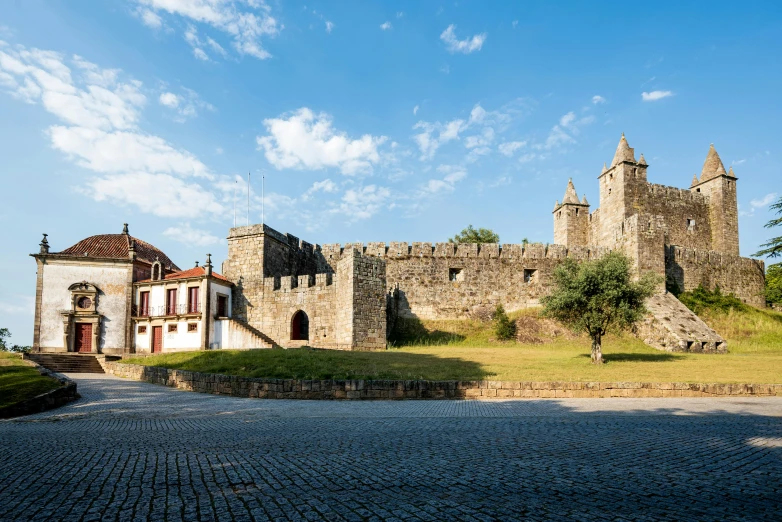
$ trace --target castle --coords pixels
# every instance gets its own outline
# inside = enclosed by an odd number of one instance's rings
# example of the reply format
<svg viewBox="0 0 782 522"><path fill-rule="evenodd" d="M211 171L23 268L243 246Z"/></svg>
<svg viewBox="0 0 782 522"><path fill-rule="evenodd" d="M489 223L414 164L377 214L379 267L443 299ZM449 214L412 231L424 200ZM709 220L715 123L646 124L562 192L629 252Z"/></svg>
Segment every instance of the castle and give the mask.
<svg viewBox="0 0 782 522"><path fill-rule="evenodd" d="M600 207L592 212L586 198L579 199L571 179L562 200L553 206L554 244L472 244L401 242L317 246L261 224L230 229L222 276L212 270L211 263L182 272L161 251L126 234L93 236L59 253L50 253L46 237L35 257L39 265L34 348L39 351L85 351L108 353L137 353L197 349L315 346L322 348L361 350L385 349L390 326L404 319L461 319L501 303L509 311L535 306L550 290L552 271L564 259L590 260L617 249L633 259L637 273L650 271L683 290L718 287L757 307L764 306L764 262L739 256L736 175L726 169L712 145L700 173L686 190L649 183L644 155L637 159L623 134L610 165L604 165L599 177ZM635 333L651 346L668 351L726 351L726 342L662 287L648 302L649 317ZM89 350L81 340L83 324L91 324ZM105 279L109 265L120 268L110 281ZM111 252L94 246L108 242L116 245Z"/></svg>

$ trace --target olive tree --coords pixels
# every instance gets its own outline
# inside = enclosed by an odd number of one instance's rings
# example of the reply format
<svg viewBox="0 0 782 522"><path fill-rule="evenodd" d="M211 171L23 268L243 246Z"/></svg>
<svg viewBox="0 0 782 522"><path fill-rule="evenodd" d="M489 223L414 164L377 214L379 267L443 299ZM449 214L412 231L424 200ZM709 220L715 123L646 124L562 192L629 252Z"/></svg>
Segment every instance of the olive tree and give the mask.
<svg viewBox="0 0 782 522"><path fill-rule="evenodd" d="M644 304L645 299L653 294L658 278L652 274L645 274L637 281L633 281L631 273L631 260L619 252L613 252L595 260L579 263L568 257L553 273L554 287L552 293L541 300L544 307L543 315L560 321L575 331L585 332L592 338L591 361L595 364L602 364L602 338L609 332L627 329L642 318L646 311Z"/></svg>

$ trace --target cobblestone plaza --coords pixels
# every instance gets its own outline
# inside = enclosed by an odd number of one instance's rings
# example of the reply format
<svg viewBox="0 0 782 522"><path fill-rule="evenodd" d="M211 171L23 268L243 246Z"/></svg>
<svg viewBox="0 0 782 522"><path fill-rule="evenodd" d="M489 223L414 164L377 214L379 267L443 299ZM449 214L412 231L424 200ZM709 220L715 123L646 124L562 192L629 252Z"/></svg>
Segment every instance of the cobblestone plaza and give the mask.
<svg viewBox="0 0 782 522"><path fill-rule="evenodd" d="M253 400L196 394L106 376L74 375L83 398L68 406L45 413L0 422L0 520L508 520L529 519L616 520L779 520L782 515L782 398L674 399L583 399L528 401L378 401L372 402Z"/></svg>

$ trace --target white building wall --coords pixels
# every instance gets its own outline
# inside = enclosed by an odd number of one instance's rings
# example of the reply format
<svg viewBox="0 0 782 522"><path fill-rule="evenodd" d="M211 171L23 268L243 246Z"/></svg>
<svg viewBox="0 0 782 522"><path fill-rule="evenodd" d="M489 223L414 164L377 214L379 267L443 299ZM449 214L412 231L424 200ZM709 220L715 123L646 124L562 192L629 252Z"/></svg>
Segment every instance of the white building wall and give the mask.
<svg viewBox="0 0 782 522"><path fill-rule="evenodd" d="M223 284L212 281L210 285L210 312L207 317L211 324L210 333L210 338L207 345L211 348L222 348L231 346L227 337L229 331L228 329L227 320L216 320L217 308L218 295L223 295L227 296L227 302L226 311L227 317L232 317L231 304L231 286L227 284Z"/></svg>
<svg viewBox="0 0 782 522"><path fill-rule="evenodd" d="M97 298L97 311L104 316L99 337L99 345L101 349L124 349L125 329L127 313L126 302L130 265L93 262L74 262L49 259L43 266L43 285L41 301L41 316L40 345L44 350L49 349L65 350L63 318L59 311L71 309L71 292L67 289L70 285L83 281L93 283L100 291Z"/></svg>

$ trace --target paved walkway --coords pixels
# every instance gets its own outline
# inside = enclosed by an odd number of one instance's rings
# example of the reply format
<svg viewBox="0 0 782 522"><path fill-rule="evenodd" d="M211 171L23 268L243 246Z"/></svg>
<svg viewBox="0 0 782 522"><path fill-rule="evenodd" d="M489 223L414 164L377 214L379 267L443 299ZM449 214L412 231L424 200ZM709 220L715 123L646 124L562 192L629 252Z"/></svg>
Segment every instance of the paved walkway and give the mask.
<svg viewBox="0 0 782 522"><path fill-rule="evenodd" d="M203 395L103 376L75 375L83 399L58 410L0 423L0 520L558 520L779 520L782 516L782 398L674 399L583 399L523 401L416 401L380 402L268 401Z"/></svg>

